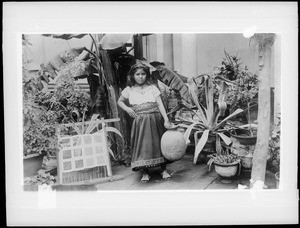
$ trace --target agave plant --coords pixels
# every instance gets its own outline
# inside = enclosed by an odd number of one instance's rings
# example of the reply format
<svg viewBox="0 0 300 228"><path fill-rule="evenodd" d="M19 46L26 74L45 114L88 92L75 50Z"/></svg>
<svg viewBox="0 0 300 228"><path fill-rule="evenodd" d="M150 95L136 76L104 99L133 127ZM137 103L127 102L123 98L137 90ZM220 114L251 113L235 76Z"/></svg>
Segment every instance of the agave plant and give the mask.
<svg viewBox="0 0 300 228"><path fill-rule="evenodd" d="M91 119L88 123L87 127L83 128L79 128L78 126L74 125L72 125L78 135L85 134L92 134L97 132L98 133L103 133L104 131L104 129L98 129L98 126L100 122L98 120L99 114L93 114L92 118ZM122 134L121 133L118 129L114 127L106 126L106 127L105 131L108 133L114 133L118 135L119 135L123 142L124 143ZM108 134L107 136L107 149L108 151L115 160L116 160L116 158L111 148L111 140ZM84 126L84 116L82 122Z"/></svg>
<svg viewBox="0 0 300 228"><path fill-rule="evenodd" d="M223 133L227 130L223 128L225 123L232 118L244 111L242 109L238 109L229 115L220 122L218 122L219 117L224 115L227 108L226 99L226 95L228 88L233 82L219 75L209 75L207 74L198 76L203 79L197 81L204 85L205 91L205 98L206 105L199 103L198 99L195 92L195 87L197 87L194 79L188 81L189 90L192 100L197 108L195 112L197 119L189 120L181 119L191 123L188 127L184 135L185 139L188 144L189 140L189 137L193 129L202 132L201 137L196 145L195 144L194 164L196 164L199 155L208 140L209 135L216 135L216 150L217 154L221 154L221 139L227 145L231 145L231 139ZM217 99L214 98L217 96Z"/></svg>

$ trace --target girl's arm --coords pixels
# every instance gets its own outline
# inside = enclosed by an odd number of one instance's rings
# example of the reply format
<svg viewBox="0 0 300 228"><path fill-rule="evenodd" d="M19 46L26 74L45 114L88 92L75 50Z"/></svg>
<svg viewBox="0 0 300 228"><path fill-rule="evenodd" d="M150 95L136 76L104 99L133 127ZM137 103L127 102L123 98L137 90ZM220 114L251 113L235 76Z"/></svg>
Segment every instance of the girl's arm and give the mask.
<svg viewBox="0 0 300 228"><path fill-rule="evenodd" d="M171 124L166 113L166 111L162 101L161 96L159 96L155 97L155 98L158 105L159 110L161 114L164 119L164 124L166 128L172 127L171 126Z"/></svg>
<svg viewBox="0 0 300 228"><path fill-rule="evenodd" d="M125 104L126 98L125 98L121 95L119 98L117 103L120 107L121 108L128 113L131 117L135 118L137 116L133 109L129 107Z"/></svg>

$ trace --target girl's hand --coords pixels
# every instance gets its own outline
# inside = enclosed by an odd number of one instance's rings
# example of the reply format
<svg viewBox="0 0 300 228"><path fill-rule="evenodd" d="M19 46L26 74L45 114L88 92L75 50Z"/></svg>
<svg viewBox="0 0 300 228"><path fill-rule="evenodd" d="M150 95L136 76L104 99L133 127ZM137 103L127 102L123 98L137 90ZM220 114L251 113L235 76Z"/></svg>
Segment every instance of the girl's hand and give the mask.
<svg viewBox="0 0 300 228"><path fill-rule="evenodd" d="M173 124L169 122L171 121L168 120L165 120L164 125L165 128L168 129L174 129L172 128L177 127Z"/></svg>
<svg viewBox="0 0 300 228"><path fill-rule="evenodd" d="M137 115L133 109L129 107L126 109L126 112L133 118L135 118Z"/></svg>

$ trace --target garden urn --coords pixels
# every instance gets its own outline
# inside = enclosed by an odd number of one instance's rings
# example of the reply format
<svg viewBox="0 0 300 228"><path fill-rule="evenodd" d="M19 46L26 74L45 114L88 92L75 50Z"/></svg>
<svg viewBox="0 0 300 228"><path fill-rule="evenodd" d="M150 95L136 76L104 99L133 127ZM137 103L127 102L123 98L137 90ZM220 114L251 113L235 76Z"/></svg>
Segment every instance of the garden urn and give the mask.
<svg viewBox="0 0 300 228"><path fill-rule="evenodd" d="M161 147L162 153L165 158L170 161L175 161L179 160L184 156L187 146L186 142L182 133L175 129L171 129L173 130L169 130L164 133L161 139Z"/></svg>

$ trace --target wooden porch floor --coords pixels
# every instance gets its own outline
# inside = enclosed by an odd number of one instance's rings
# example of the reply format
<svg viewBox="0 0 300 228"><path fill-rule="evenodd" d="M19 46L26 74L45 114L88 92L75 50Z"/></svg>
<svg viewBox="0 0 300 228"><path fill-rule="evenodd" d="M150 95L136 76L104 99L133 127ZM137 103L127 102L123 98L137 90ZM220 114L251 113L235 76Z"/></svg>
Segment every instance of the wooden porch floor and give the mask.
<svg viewBox="0 0 300 228"><path fill-rule="evenodd" d="M161 179L158 170L153 169L152 172L153 175L148 183L143 183L140 181L141 173L132 171L130 167L126 167L118 165L113 165L113 175L120 176L123 178L121 179L110 182L101 183L96 185L97 190L196 190L229 189L238 189L239 184L249 187L250 183L250 173L242 171L240 175L230 180L225 180L219 177L212 167L211 173L208 171L208 167L205 163L195 164L192 163L193 159L193 154L186 153L182 159L171 164L167 165L167 169L171 176L171 179L165 181ZM267 171L265 183L268 189L275 189L276 183L275 176L271 173Z"/></svg>

